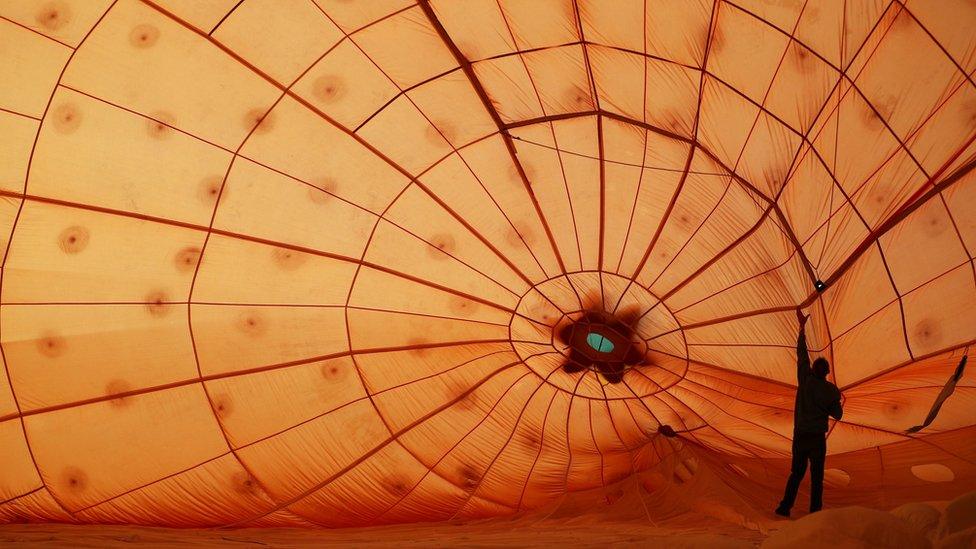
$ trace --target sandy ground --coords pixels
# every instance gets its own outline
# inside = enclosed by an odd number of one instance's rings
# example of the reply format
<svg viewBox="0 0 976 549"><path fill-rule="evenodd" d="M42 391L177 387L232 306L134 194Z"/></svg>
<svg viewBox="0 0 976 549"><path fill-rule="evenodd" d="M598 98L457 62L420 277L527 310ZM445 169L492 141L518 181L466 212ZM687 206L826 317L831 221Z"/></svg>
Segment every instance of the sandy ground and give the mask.
<svg viewBox="0 0 976 549"><path fill-rule="evenodd" d="M370 528L333 530L271 529L176 529L122 526L82 526L55 524L17 525L0 525L0 543L5 547L50 547L109 548L153 545L157 547L276 547L280 548L303 547L481 547L485 548L547 546L578 547L639 547L721 548L755 547L763 538L756 533L734 527L676 531L671 529L629 523L592 525L576 525L563 521L546 521L530 525L492 522L464 524L417 524Z"/></svg>
<svg viewBox="0 0 976 549"><path fill-rule="evenodd" d="M412 548L458 547L469 548L530 547L655 547L693 549L796 549L809 547L873 549L878 547L916 549L976 547L976 491L939 507L923 503L906 504L889 512L857 506L835 508L789 520L769 520L758 530L715 519L706 514L691 512L674 515L655 525L646 521L609 521L593 516L499 519L478 521L407 524L365 528L331 529L252 528L236 529L179 529L113 525L22 524L0 525L0 547L69 547L73 548L166 547L260 547L297 548L301 547Z"/></svg>

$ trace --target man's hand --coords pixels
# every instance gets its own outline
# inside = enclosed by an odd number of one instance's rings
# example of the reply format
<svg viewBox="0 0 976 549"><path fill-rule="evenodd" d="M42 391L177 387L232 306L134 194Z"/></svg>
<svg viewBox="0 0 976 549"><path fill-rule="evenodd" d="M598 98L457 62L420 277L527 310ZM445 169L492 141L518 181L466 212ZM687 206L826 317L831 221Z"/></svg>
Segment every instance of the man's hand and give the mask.
<svg viewBox="0 0 976 549"><path fill-rule="evenodd" d="M799 326L802 328L804 327L810 315L804 315L801 309L797 307L796 312Z"/></svg>

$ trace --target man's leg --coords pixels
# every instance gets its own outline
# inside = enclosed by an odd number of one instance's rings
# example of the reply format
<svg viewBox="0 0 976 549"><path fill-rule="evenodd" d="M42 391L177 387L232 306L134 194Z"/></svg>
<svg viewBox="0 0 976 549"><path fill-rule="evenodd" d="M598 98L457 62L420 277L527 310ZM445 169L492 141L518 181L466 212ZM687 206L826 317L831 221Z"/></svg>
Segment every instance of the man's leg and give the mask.
<svg viewBox="0 0 976 549"><path fill-rule="evenodd" d="M792 459L791 472L786 487L783 499L777 509L777 514L787 516L795 501L800 483L806 471L808 456L803 445L799 443L798 437L795 433L792 448Z"/></svg>
<svg viewBox="0 0 976 549"><path fill-rule="evenodd" d="M822 506L823 483L826 449L826 442L825 438L811 448L809 455L810 462L811 482L810 512L815 512L821 510Z"/></svg>

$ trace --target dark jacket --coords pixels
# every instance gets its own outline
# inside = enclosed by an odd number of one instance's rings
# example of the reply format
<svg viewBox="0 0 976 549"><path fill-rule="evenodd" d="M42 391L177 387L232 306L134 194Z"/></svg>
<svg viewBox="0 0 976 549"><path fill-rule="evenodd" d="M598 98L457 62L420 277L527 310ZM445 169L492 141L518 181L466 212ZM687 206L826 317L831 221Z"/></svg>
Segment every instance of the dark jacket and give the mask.
<svg viewBox="0 0 976 549"><path fill-rule="evenodd" d="M798 385L795 403L794 422L794 432L801 433L826 433L828 429L828 415L840 421L843 411L841 405L840 392L834 384L813 374L803 330L801 329L797 344L797 379Z"/></svg>

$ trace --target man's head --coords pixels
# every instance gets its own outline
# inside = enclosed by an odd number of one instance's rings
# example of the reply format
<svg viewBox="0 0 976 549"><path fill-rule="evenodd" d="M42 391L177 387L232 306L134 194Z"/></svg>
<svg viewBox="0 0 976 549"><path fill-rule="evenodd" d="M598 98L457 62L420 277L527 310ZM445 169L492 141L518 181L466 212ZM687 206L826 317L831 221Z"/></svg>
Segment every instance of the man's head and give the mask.
<svg viewBox="0 0 976 549"><path fill-rule="evenodd" d="M828 375L830 370L828 361L824 357L819 357L813 361L812 366L812 371L814 375L820 378L824 378Z"/></svg>

